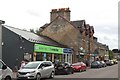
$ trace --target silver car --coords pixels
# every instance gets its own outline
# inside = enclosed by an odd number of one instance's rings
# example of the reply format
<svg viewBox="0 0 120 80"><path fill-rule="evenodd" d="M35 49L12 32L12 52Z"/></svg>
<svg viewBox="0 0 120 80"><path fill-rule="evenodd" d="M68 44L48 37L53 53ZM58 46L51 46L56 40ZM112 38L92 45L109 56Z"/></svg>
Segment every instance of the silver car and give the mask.
<svg viewBox="0 0 120 80"><path fill-rule="evenodd" d="M13 73L11 69L0 59L0 80L12 80L13 77Z"/></svg>
<svg viewBox="0 0 120 80"><path fill-rule="evenodd" d="M42 78L49 78L47 77L51 78L55 77L54 76L55 71L54 66L51 61L37 61L33 62L30 62L25 65L22 69L18 70L17 77L17 79L33 79L40 80Z"/></svg>

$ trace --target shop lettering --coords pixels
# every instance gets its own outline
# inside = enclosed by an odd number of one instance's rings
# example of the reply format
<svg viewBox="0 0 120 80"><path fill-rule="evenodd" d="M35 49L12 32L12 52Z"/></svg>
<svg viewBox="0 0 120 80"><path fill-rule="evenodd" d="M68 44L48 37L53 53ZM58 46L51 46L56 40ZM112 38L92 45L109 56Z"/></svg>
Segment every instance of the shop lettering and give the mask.
<svg viewBox="0 0 120 80"><path fill-rule="evenodd" d="M52 51L58 51L60 50L56 49L51 48Z"/></svg>

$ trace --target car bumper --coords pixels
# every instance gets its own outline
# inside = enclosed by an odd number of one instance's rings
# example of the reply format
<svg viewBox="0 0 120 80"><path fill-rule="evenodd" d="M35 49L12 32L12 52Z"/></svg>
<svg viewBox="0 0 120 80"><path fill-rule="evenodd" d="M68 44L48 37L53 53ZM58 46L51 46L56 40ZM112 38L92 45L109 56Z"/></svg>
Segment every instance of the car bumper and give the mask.
<svg viewBox="0 0 120 80"><path fill-rule="evenodd" d="M26 75L17 74L17 79L35 79L36 77L35 76L37 75L33 74L24 74Z"/></svg>
<svg viewBox="0 0 120 80"><path fill-rule="evenodd" d="M80 69L73 68L75 69L72 70L76 71L80 71Z"/></svg>

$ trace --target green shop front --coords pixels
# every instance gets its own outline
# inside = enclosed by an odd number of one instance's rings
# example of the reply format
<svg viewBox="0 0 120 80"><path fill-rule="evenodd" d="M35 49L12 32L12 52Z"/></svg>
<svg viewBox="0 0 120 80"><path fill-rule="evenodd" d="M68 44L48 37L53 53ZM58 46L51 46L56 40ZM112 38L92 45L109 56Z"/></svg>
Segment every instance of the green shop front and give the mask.
<svg viewBox="0 0 120 80"><path fill-rule="evenodd" d="M45 60L54 62L55 60L59 60L61 62L70 62L71 64L72 60L72 49L68 48L63 48L59 47L51 46L40 44L35 44L34 47L34 53L33 60L36 61L41 61Z"/></svg>

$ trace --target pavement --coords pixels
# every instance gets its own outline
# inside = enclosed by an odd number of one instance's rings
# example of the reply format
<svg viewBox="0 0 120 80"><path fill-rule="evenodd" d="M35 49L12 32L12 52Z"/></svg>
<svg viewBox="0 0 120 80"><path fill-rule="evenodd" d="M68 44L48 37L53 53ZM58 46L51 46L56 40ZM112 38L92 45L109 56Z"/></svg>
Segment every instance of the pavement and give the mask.
<svg viewBox="0 0 120 80"><path fill-rule="evenodd" d="M16 77L17 72L13 72L13 78L17 78Z"/></svg>

